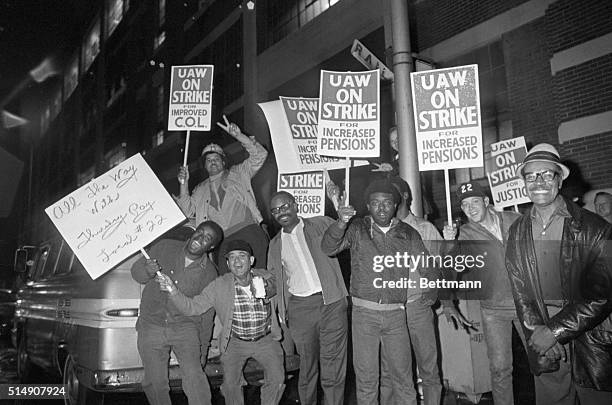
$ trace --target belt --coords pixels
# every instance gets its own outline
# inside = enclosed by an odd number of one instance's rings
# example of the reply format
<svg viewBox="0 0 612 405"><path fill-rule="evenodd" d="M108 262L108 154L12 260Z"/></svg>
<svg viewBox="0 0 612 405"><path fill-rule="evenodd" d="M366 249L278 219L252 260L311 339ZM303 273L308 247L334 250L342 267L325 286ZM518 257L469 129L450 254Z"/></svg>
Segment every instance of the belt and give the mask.
<svg viewBox="0 0 612 405"><path fill-rule="evenodd" d="M258 336L260 337L250 338L243 338L234 334L232 336L238 339L239 340L247 342L256 342L269 335L271 333L269 332L264 335Z"/></svg>
<svg viewBox="0 0 612 405"><path fill-rule="evenodd" d="M289 297L292 299L306 299L314 297L322 296L322 292L321 291L305 296L293 295L293 294Z"/></svg>
<svg viewBox="0 0 612 405"><path fill-rule="evenodd" d="M356 297L351 297L353 304L357 306L363 307L368 309L375 310L387 311L400 309L404 310L406 306L402 303L392 303L386 304L378 303L366 300Z"/></svg>

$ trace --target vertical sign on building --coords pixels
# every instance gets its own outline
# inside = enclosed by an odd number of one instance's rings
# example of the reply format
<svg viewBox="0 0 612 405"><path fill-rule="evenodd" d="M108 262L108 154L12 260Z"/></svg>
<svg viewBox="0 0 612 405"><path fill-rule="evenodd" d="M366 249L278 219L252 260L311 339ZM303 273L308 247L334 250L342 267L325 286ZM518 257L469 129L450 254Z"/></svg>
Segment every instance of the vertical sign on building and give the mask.
<svg viewBox="0 0 612 405"><path fill-rule="evenodd" d="M213 73L214 69L214 65L191 65L189 66L172 66L172 70L169 99L169 107L168 130L191 131L209 131L211 126L212 93Z"/></svg>
<svg viewBox="0 0 612 405"><path fill-rule="evenodd" d="M482 167L483 161L478 72L477 64L450 68L411 73L413 104L417 143L419 171L457 168Z"/></svg>
<svg viewBox="0 0 612 405"><path fill-rule="evenodd" d="M338 72L321 70L317 151L322 155L350 158L355 157L378 157L380 148L380 114L379 110L380 86L380 70L361 72Z"/></svg>
<svg viewBox="0 0 612 405"><path fill-rule="evenodd" d="M298 206L298 211L299 215L306 218L324 215L325 203L325 188L324 173L321 171L311 171L313 172L291 173L279 173L277 187L277 191L286 191L293 195Z"/></svg>
<svg viewBox="0 0 612 405"><path fill-rule="evenodd" d="M518 137L491 144L491 156L487 161L485 167L491 190L494 205L499 208L530 202L526 192L524 181L518 175L516 170L523 160L526 155L527 151L524 137Z"/></svg>

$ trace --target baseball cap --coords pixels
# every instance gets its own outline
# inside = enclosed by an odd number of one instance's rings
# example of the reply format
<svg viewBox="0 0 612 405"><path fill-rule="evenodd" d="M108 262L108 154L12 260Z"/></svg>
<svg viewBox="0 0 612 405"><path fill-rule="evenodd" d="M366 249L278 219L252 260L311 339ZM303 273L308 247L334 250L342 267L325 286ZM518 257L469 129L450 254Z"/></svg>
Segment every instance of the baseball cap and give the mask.
<svg viewBox="0 0 612 405"><path fill-rule="evenodd" d="M235 240L230 240L225 247L225 256L227 257L230 252L235 251L244 251L248 253L252 256L253 254L252 249L248 242L245 241L240 239L233 239Z"/></svg>
<svg viewBox="0 0 612 405"><path fill-rule="evenodd" d="M485 190L481 187L479 183L475 182L465 182L458 186L457 191L456 189L456 194L460 202L464 199L470 197L487 197Z"/></svg>

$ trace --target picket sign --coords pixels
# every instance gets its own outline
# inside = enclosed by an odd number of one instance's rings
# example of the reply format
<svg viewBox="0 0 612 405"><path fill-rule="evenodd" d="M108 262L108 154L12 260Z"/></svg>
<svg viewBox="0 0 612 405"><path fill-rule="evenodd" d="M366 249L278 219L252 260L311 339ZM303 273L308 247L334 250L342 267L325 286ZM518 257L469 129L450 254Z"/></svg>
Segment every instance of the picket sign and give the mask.
<svg viewBox="0 0 612 405"><path fill-rule="evenodd" d="M141 155L136 154L48 207L44 210L91 277L97 278L186 219L184 215Z"/></svg>

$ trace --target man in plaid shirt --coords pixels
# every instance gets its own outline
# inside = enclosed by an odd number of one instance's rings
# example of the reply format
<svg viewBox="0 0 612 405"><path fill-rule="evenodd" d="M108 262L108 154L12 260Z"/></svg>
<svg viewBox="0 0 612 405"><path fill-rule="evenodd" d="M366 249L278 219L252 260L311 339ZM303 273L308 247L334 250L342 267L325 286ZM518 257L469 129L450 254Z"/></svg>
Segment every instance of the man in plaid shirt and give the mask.
<svg viewBox="0 0 612 405"><path fill-rule="evenodd" d="M264 371L264 383L261 389L261 404L278 405L284 390L284 375L283 352L279 342L281 335L278 318L275 314L276 302L269 299L276 294L275 280L267 270L252 268L255 259L250 245L242 240L233 240L228 243L228 249L225 255L231 273L224 274L213 281L197 296L190 298L180 292L168 277L162 274L156 278L161 289L168 292L170 300L180 312L186 315L194 315L203 313L214 307L222 325L220 340L221 361L224 369L224 380L221 388L227 405L240 405L245 404L242 389L242 372L245 362L251 357L258 361ZM258 277L265 286L265 291L259 291L254 287Z"/></svg>

